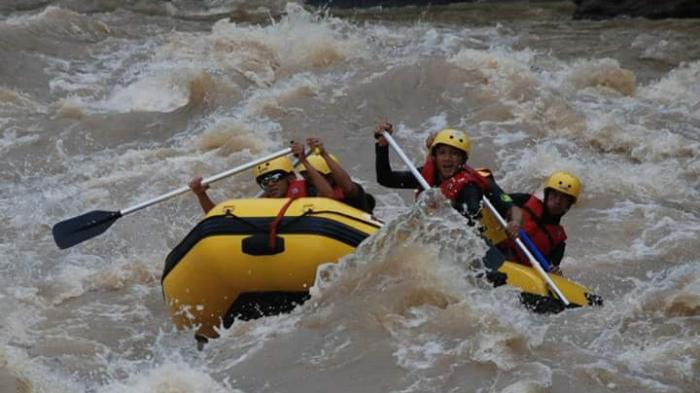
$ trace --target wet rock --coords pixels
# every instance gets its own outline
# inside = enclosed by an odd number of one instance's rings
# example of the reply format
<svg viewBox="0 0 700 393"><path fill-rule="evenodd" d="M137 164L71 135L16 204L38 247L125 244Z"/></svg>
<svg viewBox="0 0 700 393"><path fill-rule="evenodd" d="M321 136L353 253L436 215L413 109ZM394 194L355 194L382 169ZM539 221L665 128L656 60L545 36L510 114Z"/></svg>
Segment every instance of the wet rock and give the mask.
<svg viewBox="0 0 700 393"><path fill-rule="evenodd" d="M327 6L335 8L351 8L384 7L394 7L414 5L416 6L439 5L454 3L458 3L473 2L468 0L305 0L305 3L314 6Z"/></svg>
<svg viewBox="0 0 700 393"><path fill-rule="evenodd" d="M574 14L574 19L603 19L621 16L640 17L644 17L652 19L675 18L700 18L700 1L696 0L665 0L661 1L657 0L574 0L576 7Z"/></svg>

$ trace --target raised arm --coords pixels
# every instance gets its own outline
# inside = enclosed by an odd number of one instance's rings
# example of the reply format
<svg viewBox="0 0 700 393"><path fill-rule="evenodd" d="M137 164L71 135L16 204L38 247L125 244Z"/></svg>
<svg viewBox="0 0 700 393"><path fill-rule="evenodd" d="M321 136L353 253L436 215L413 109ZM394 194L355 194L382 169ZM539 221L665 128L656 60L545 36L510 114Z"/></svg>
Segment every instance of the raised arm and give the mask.
<svg viewBox="0 0 700 393"><path fill-rule="evenodd" d="M317 138L307 138L307 144L312 150L316 148L320 155L325 161L331 171L331 175L336 184L342 191L345 197L356 197L360 192L357 185L353 183L351 177L345 170L327 151L324 147L322 142Z"/></svg>
<svg viewBox="0 0 700 393"><path fill-rule="evenodd" d="M381 185L391 188L413 189L417 189L421 186L410 171L392 171L389 159L389 149L388 142L381 136L381 132L385 131L391 134L393 131L393 126L389 123L383 121L374 129L374 135L376 139L375 150L375 167L377 182Z"/></svg>
<svg viewBox="0 0 700 393"><path fill-rule="evenodd" d="M335 196L331 186L321 173L319 173L308 161L304 149L304 145L295 141L292 141L292 153L298 158L300 163L304 166L307 173L309 181L316 189L319 197L334 198Z"/></svg>

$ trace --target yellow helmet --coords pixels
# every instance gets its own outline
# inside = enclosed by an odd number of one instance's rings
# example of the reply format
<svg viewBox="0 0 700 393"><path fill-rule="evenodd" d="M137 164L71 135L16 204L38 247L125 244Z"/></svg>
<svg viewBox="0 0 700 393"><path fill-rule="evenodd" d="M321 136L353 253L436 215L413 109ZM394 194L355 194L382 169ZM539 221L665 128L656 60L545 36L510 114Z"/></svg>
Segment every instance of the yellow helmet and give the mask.
<svg viewBox="0 0 700 393"><path fill-rule="evenodd" d="M327 175L331 173L331 170L328 165L325 159L321 155L317 154L312 154L307 157L307 160L311 166L323 175ZM306 171L305 166L301 163L299 163L296 168L300 172ZM337 163L339 163L338 159L332 155L328 155Z"/></svg>
<svg viewBox="0 0 700 393"><path fill-rule="evenodd" d="M293 166L288 156L282 156L267 162L260 164L253 169L253 173L256 180L258 180L262 176L272 172L278 172L293 173Z"/></svg>
<svg viewBox="0 0 700 393"><path fill-rule="evenodd" d="M470 141L468 135L464 132L460 130L456 129L447 128L442 130L437 134L432 142L430 148L431 152L433 148L439 144L444 144L455 148L463 152L468 156L470 149Z"/></svg>
<svg viewBox="0 0 700 393"><path fill-rule="evenodd" d="M563 171L556 171L547 180L544 186L545 189L550 188L571 196L573 197L575 202L579 197L582 185L579 178L571 173Z"/></svg>

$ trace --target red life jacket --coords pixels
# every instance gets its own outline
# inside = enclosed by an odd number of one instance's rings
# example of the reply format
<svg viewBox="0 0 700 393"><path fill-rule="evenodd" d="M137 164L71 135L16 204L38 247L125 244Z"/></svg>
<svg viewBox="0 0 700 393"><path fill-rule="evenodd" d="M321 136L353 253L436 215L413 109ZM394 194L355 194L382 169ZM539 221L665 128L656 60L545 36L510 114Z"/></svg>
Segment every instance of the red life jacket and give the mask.
<svg viewBox="0 0 700 393"><path fill-rule="evenodd" d="M473 183L480 187L485 194L488 190L489 186L488 180L478 172L465 164L460 169L460 170L451 177L440 184L440 188L444 196L450 200L454 200L462 189L469 184ZM437 181L437 170L434 157L429 154L422 169L422 175L426 181L431 186L435 186ZM418 196L422 190L419 190L416 196Z"/></svg>
<svg viewBox="0 0 700 393"><path fill-rule="evenodd" d="M333 192L334 194L333 199L337 200L341 200L345 199L344 193L340 187L336 185L336 186L333 187Z"/></svg>
<svg viewBox="0 0 700 393"><path fill-rule="evenodd" d="M303 180L297 179L292 181L291 181L289 185L287 190L286 197L294 199L308 196L308 190L306 182Z"/></svg>
<svg viewBox="0 0 700 393"><path fill-rule="evenodd" d="M523 229L543 256L548 259L548 257L554 248L566 240L567 238L564 228L559 224L546 224L541 221L544 210L544 206L543 202L533 195L528 200L523 207ZM510 246L516 250L517 262L526 265L531 265L526 256L521 252L512 240Z"/></svg>
<svg viewBox="0 0 700 393"><path fill-rule="evenodd" d="M295 199L309 196L308 189L308 184L305 180L301 179L291 181L286 194L286 197ZM337 186L333 186L333 199L337 200L341 200L345 198L344 194L341 188Z"/></svg>

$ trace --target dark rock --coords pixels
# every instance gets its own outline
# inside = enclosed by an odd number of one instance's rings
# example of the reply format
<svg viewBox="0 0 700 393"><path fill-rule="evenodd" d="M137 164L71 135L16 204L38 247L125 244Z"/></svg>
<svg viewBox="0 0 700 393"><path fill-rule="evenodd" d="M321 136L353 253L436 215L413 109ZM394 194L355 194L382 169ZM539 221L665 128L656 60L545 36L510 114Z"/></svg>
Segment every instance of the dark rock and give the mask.
<svg viewBox="0 0 700 393"><path fill-rule="evenodd" d="M675 18L700 18L700 0L574 0L576 7L574 15L574 19L603 19L621 16L638 17L643 17L652 19Z"/></svg>
<svg viewBox="0 0 700 393"><path fill-rule="evenodd" d="M392 0L306 0L304 3L315 6L326 6L334 8L360 8L377 7L381 6L384 7L417 6L440 5L455 3L462 3L471 2L474 0Z"/></svg>

